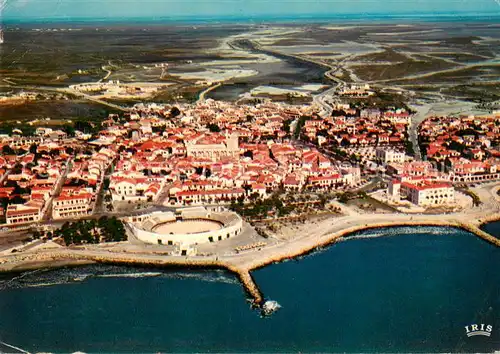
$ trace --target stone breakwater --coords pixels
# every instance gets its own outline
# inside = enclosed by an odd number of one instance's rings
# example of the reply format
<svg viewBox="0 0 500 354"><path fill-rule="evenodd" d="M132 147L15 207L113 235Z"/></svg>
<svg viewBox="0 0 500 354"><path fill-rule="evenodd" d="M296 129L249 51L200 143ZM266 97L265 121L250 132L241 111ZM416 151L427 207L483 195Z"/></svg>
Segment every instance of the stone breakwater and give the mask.
<svg viewBox="0 0 500 354"><path fill-rule="evenodd" d="M500 213L493 213L495 214L488 215L476 221L477 220L472 220L473 224L479 226L491 222L499 221L500 219Z"/></svg>
<svg viewBox="0 0 500 354"><path fill-rule="evenodd" d="M253 270L275 263L305 255L327 246L348 235L357 232L370 229L404 226L429 226L461 228L500 248L500 240L486 233L477 226L481 221L469 223L450 218L436 219L427 219L423 218L413 221L392 221L368 222L348 227L340 224L338 231L303 238L299 237L293 241L267 247L240 255L201 257L203 256L185 257L152 254L144 252L131 254L106 251L102 250L57 250L10 255L0 258L0 272L14 272L30 269L101 263L154 267L172 267L225 269L237 275L243 285L246 292L252 298L254 305L261 306L264 301L264 297L251 275ZM495 220L490 218L486 220Z"/></svg>
<svg viewBox="0 0 500 354"><path fill-rule="evenodd" d="M129 255L115 254L108 252L96 252L88 253L84 251L60 250L48 252L19 254L0 258L0 272L17 272L34 269L43 268L57 268L67 266L85 265L103 263L109 264L152 267L171 267L194 268L225 269L237 275L243 285L246 292L252 299L257 306L263 302L263 297L258 287L254 281L250 273L237 267L232 264L220 260L216 257L207 257L196 259L185 257L160 256L146 253Z"/></svg>
<svg viewBox="0 0 500 354"><path fill-rule="evenodd" d="M277 250L274 254L263 257L256 254L252 260L248 260L239 266L240 269L245 269L249 272L266 266L272 264L292 259L309 254L320 248L326 247L334 243L338 240L346 236L357 232L366 230L391 227L412 226L418 227L419 226L454 227L461 228L460 222L440 221L418 221L414 222L383 222L353 226L334 233L329 234L315 239L314 242L305 242L295 245L291 244L292 247L287 247L281 250Z"/></svg>
<svg viewBox="0 0 500 354"><path fill-rule="evenodd" d="M465 223L460 223L460 227L476 235L486 241L498 247L500 247L500 239L497 238L491 235L474 225Z"/></svg>

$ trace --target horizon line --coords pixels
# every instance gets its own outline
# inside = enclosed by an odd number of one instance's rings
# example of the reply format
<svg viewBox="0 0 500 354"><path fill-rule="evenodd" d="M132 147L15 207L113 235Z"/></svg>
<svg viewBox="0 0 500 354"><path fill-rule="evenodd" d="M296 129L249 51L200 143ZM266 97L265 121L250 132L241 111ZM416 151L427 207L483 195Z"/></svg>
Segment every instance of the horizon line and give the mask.
<svg viewBox="0 0 500 354"><path fill-rule="evenodd" d="M156 17L144 16L103 17L95 17L85 16L79 17L57 16L43 18L35 17L6 17L0 18L0 23L45 23L54 22L58 23L65 22L110 22L137 21L143 22L147 21L154 22L184 22L223 21L232 20L240 22L269 21L273 22L283 20L290 21L299 20L348 20L393 19L421 19L423 20L445 18L449 19L458 18L465 18L470 19L478 17L482 19L489 18L500 18L500 11L495 13L487 12L477 12L473 13L465 12L428 12L414 13L404 12L391 14L381 13L349 13L335 14L279 15L254 15L248 16L236 15L206 16L194 15L160 16Z"/></svg>

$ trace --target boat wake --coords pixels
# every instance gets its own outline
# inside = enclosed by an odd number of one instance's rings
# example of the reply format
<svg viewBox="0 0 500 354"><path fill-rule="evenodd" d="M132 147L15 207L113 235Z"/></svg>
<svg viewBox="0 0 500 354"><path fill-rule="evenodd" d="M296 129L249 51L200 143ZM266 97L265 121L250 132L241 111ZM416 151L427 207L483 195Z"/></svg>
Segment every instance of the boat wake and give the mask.
<svg viewBox="0 0 500 354"><path fill-rule="evenodd" d="M29 352L23 349L7 343L2 341L0 341L0 352L4 352L2 351L1 350L1 346L3 346L9 348L6 352L9 353L16 353L16 351L20 353L26 353L28 354Z"/></svg>

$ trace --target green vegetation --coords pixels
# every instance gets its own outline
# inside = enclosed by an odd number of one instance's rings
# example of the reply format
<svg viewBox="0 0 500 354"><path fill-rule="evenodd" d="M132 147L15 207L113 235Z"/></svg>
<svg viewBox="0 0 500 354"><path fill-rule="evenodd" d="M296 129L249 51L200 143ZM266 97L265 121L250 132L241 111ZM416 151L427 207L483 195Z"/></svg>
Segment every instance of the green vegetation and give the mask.
<svg viewBox="0 0 500 354"><path fill-rule="evenodd" d="M245 205L243 198L239 198L236 202L231 203L230 209L239 214L245 217L260 219L269 216L275 216L280 217L288 215L294 210L294 206L285 206L278 194L276 192L272 197L263 200L257 197L259 196L255 194L250 196L251 202Z"/></svg>
<svg viewBox="0 0 500 354"><path fill-rule="evenodd" d="M456 141L452 141L449 145L449 149L457 151L461 153L462 153L466 150L466 146L465 145L460 143Z"/></svg>
<svg viewBox="0 0 500 354"><path fill-rule="evenodd" d="M65 131L68 135L72 136L75 130L79 130L85 133L96 133L101 127L100 122L116 111L110 108L103 108L103 106L96 103L84 102L76 100L65 100L63 101L50 101L31 102L20 105L6 105L0 106L0 134L12 134L13 129L20 129L23 136L30 136L35 134L37 127L48 127ZM49 121L45 119L52 117Z"/></svg>
<svg viewBox="0 0 500 354"><path fill-rule="evenodd" d="M316 195L312 194L303 194L287 193L282 191L274 193L270 198L262 200L256 192L250 196L250 203L244 204L241 198L231 203L230 209L243 216L253 220L265 219L269 217L277 218L293 216L298 217L301 215L307 215L319 211L324 211L330 196L325 194Z"/></svg>
<svg viewBox="0 0 500 354"><path fill-rule="evenodd" d="M293 120L288 119L283 122L283 129L288 135L290 132L290 128L292 121Z"/></svg>
<svg viewBox="0 0 500 354"><path fill-rule="evenodd" d="M406 155L410 156L414 156L415 155L415 151L413 145L413 143L409 140L407 140L404 142L405 150Z"/></svg>
<svg viewBox="0 0 500 354"><path fill-rule="evenodd" d="M294 132L294 138L299 138L301 132L303 127L304 127L306 121L312 119L312 117L306 116L301 116L298 121Z"/></svg>
<svg viewBox="0 0 500 354"><path fill-rule="evenodd" d="M471 197L473 201L474 206L479 206L483 203L482 202L477 194L467 188L460 188L459 190L463 193Z"/></svg>
<svg viewBox="0 0 500 354"><path fill-rule="evenodd" d="M416 75L453 68L456 66L444 60L435 58L421 57L422 60L415 60L407 58L403 61L396 63L385 65L376 65L376 66L367 64L363 65L352 66L356 75L365 81L384 80L393 80L407 77L411 75Z"/></svg>
<svg viewBox="0 0 500 354"><path fill-rule="evenodd" d="M390 62L394 63L407 61L409 59L407 55L402 54L391 48L389 48L382 52L377 52L363 55L356 57L357 61L378 62Z"/></svg>
<svg viewBox="0 0 500 354"><path fill-rule="evenodd" d="M166 103L178 102L183 103L193 103L197 101L201 92L203 91L203 87L193 85L181 84L183 85L176 84L158 92L153 96L143 101L147 102Z"/></svg>
<svg viewBox="0 0 500 354"><path fill-rule="evenodd" d="M368 197L366 193L367 192L360 191L362 192L355 193L347 191L348 192L340 193L338 196L338 201L344 204L346 204L349 200L359 198L364 199Z"/></svg>
<svg viewBox="0 0 500 354"><path fill-rule="evenodd" d="M335 157L341 158L339 159L346 158L347 156L347 152L344 150L340 149L337 147L332 147L330 150L337 156Z"/></svg>
<svg viewBox="0 0 500 354"><path fill-rule="evenodd" d="M96 244L102 242L116 242L125 241L127 238L123 223L115 217L109 218L104 216L97 220L83 220L75 222L67 222L59 229L54 231L54 237L62 237L67 246L73 244L77 245L84 244Z"/></svg>
<svg viewBox="0 0 500 354"><path fill-rule="evenodd" d="M207 123L207 128L211 131L209 132L213 132L217 133L221 131L220 127L217 124L213 123L209 123L208 125Z"/></svg>

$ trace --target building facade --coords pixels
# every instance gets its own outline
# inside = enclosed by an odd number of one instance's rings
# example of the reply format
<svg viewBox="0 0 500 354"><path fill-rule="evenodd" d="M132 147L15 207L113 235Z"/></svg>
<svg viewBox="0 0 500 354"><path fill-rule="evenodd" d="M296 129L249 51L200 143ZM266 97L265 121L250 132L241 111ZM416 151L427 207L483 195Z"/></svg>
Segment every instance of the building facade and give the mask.
<svg viewBox="0 0 500 354"><path fill-rule="evenodd" d="M376 151L376 158L380 160L381 162L385 164L394 163L404 163L405 161L405 153L403 152L399 152L391 149L377 148Z"/></svg>
<svg viewBox="0 0 500 354"><path fill-rule="evenodd" d="M41 208L39 207L23 205L8 205L6 213L6 220L7 224L20 224L25 223L36 222L41 220Z"/></svg>
<svg viewBox="0 0 500 354"><path fill-rule="evenodd" d="M92 195L90 194L78 194L80 195L62 196L58 197L54 199L53 206L52 214L54 219L71 218L76 218L87 215L92 211L91 203Z"/></svg>

